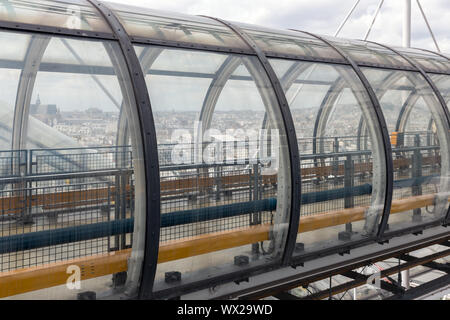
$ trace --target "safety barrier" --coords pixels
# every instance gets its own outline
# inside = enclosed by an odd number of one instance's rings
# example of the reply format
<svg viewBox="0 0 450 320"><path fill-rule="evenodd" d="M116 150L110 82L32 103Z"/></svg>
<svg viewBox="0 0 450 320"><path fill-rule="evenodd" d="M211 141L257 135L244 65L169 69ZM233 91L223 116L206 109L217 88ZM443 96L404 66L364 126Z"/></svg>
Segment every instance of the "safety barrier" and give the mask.
<svg viewBox="0 0 450 320"><path fill-rule="evenodd" d="M132 251L128 249L100 255L87 257L35 267L16 270L0 273L0 298L50 287L65 284L68 278L67 267L73 265L79 266L81 270L86 271L81 273L81 281L110 274L127 271L127 261ZM256 226L203 235L161 243L159 251L158 263L162 263L172 261L263 241L269 240L270 224L265 224ZM367 207L358 207L354 208L335 211L312 216L304 217L301 221L298 232L302 233L352 222L362 220ZM411 197L400 200L393 201L391 210L391 214L402 212L433 205L435 197L434 193L427 195Z"/></svg>

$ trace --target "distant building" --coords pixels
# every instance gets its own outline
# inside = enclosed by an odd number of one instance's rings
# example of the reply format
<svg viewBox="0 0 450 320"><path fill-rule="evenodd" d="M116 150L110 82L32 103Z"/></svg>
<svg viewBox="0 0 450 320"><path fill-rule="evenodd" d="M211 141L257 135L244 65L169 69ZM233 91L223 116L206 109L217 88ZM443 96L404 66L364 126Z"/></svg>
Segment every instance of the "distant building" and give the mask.
<svg viewBox="0 0 450 320"><path fill-rule="evenodd" d="M35 104L30 104L30 115L31 115L36 118L50 126L54 125L59 116L59 110L58 110L56 105L54 104L41 104L40 98L38 94L38 96Z"/></svg>

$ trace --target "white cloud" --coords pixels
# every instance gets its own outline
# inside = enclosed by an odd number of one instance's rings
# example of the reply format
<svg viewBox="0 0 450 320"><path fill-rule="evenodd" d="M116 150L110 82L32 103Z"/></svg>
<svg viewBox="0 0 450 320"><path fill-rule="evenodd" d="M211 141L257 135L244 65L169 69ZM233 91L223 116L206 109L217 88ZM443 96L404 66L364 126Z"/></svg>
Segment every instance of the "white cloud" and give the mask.
<svg viewBox="0 0 450 320"><path fill-rule="evenodd" d="M154 9L165 10L194 15L208 15L230 20L250 23L282 29L295 28L317 33L332 35L356 0L354 0L259 0L153 0L109 0L113 2L134 5ZM402 30L402 11L403 1L395 0L385 0L382 10L373 28L369 40L400 46ZM450 34L449 30L450 12L450 0L422 0L421 4L429 20L442 51L450 53ZM362 0L340 35L347 38L363 38L378 4L379 0ZM435 50L435 48L415 1L412 0L412 46Z"/></svg>

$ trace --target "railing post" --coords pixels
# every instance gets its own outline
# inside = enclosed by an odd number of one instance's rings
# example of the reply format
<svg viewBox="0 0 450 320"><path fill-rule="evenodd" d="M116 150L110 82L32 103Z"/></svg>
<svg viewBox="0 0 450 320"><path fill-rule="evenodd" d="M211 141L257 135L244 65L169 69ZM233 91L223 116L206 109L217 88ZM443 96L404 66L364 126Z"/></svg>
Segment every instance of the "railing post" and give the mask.
<svg viewBox="0 0 450 320"><path fill-rule="evenodd" d="M103 209L102 213L106 215L108 223L109 222L111 221L111 198L112 194L111 185L112 184L111 182L107 182L107 204L105 208ZM113 237L108 237L107 239L108 251L114 251L113 247L111 245L111 238Z"/></svg>
<svg viewBox="0 0 450 320"><path fill-rule="evenodd" d="M120 210L121 202L120 189L121 185L120 180L120 172L119 172L115 174L114 179L114 208L114 220L119 220L120 218ZM119 250L120 246L119 244L120 242L120 236L118 235L116 236L115 237L115 241L114 246L111 251Z"/></svg>
<svg viewBox="0 0 450 320"><path fill-rule="evenodd" d="M333 160L332 168L334 179L334 185L337 185L338 183L339 163L339 155L338 157L337 155L339 152L339 142L338 137L334 137L333 151L336 155L336 156L334 156L332 162Z"/></svg>
<svg viewBox="0 0 450 320"><path fill-rule="evenodd" d="M252 179L253 189L253 201L257 201L260 200L260 190L259 186L260 178L260 166L259 162L254 164L253 165L253 175ZM259 210L258 212L254 212L250 213L250 224L251 226L261 224L261 213ZM253 243L252 246L252 254L257 255L259 254L259 243Z"/></svg>
<svg viewBox="0 0 450 320"><path fill-rule="evenodd" d="M216 194L215 199L216 201L220 201L221 200L222 188L222 166L219 164L218 164L214 166L215 175Z"/></svg>
<svg viewBox="0 0 450 320"><path fill-rule="evenodd" d="M422 155L420 149L421 142L420 141L420 137L418 133L414 137L414 145L415 147L412 159L412 178L416 178L412 187L412 195L417 196L422 195L422 186L418 183L418 179L422 176ZM421 212L421 208L417 208L413 210L413 222L421 222L422 220Z"/></svg>
<svg viewBox="0 0 450 320"><path fill-rule="evenodd" d="M121 197L120 208L120 219L126 219L126 211L127 207L126 194L126 188L128 179L128 175L126 170L121 170L120 174L121 184L120 193ZM126 247L126 234L122 234L121 236L121 240L119 250L125 249Z"/></svg>
<svg viewBox="0 0 450 320"><path fill-rule="evenodd" d="M347 155L344 164L344 188L345 192L344 199L344 208L354 208L354 196L352 191L354 186L354 162L351 155ZM342 240L349 240L351 237L353 232L352 229L352 223L347 223L345 226L345 231L340 233L338 237Z"/></svg>

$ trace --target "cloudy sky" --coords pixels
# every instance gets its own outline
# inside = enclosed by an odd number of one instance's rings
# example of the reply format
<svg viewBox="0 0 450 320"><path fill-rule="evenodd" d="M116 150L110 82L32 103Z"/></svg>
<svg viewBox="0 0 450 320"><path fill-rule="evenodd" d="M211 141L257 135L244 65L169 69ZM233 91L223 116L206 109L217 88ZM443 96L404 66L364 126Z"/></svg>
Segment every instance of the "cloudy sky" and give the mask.
<svg viewBox="0 0 450 320"><path fill-rule="evenodd" d="M182 13L198 15L208 15L236 21L244 22L279 28L295 28L332 36L356 0L199 0L108 0L110 1L155 9L168 10ZM385 0L383 7L368 39L394 45L401 45L403 0ZM450 0L421 0L422 6L432 27L442 52L450 53ZM369 26L378 4L380 0L361 0L360 3L347 24L341 32L340 36L350 38L363 38ZM435 49L432 39L422 18L415 0L412 0L412 46L430 49Z"/></svg>

